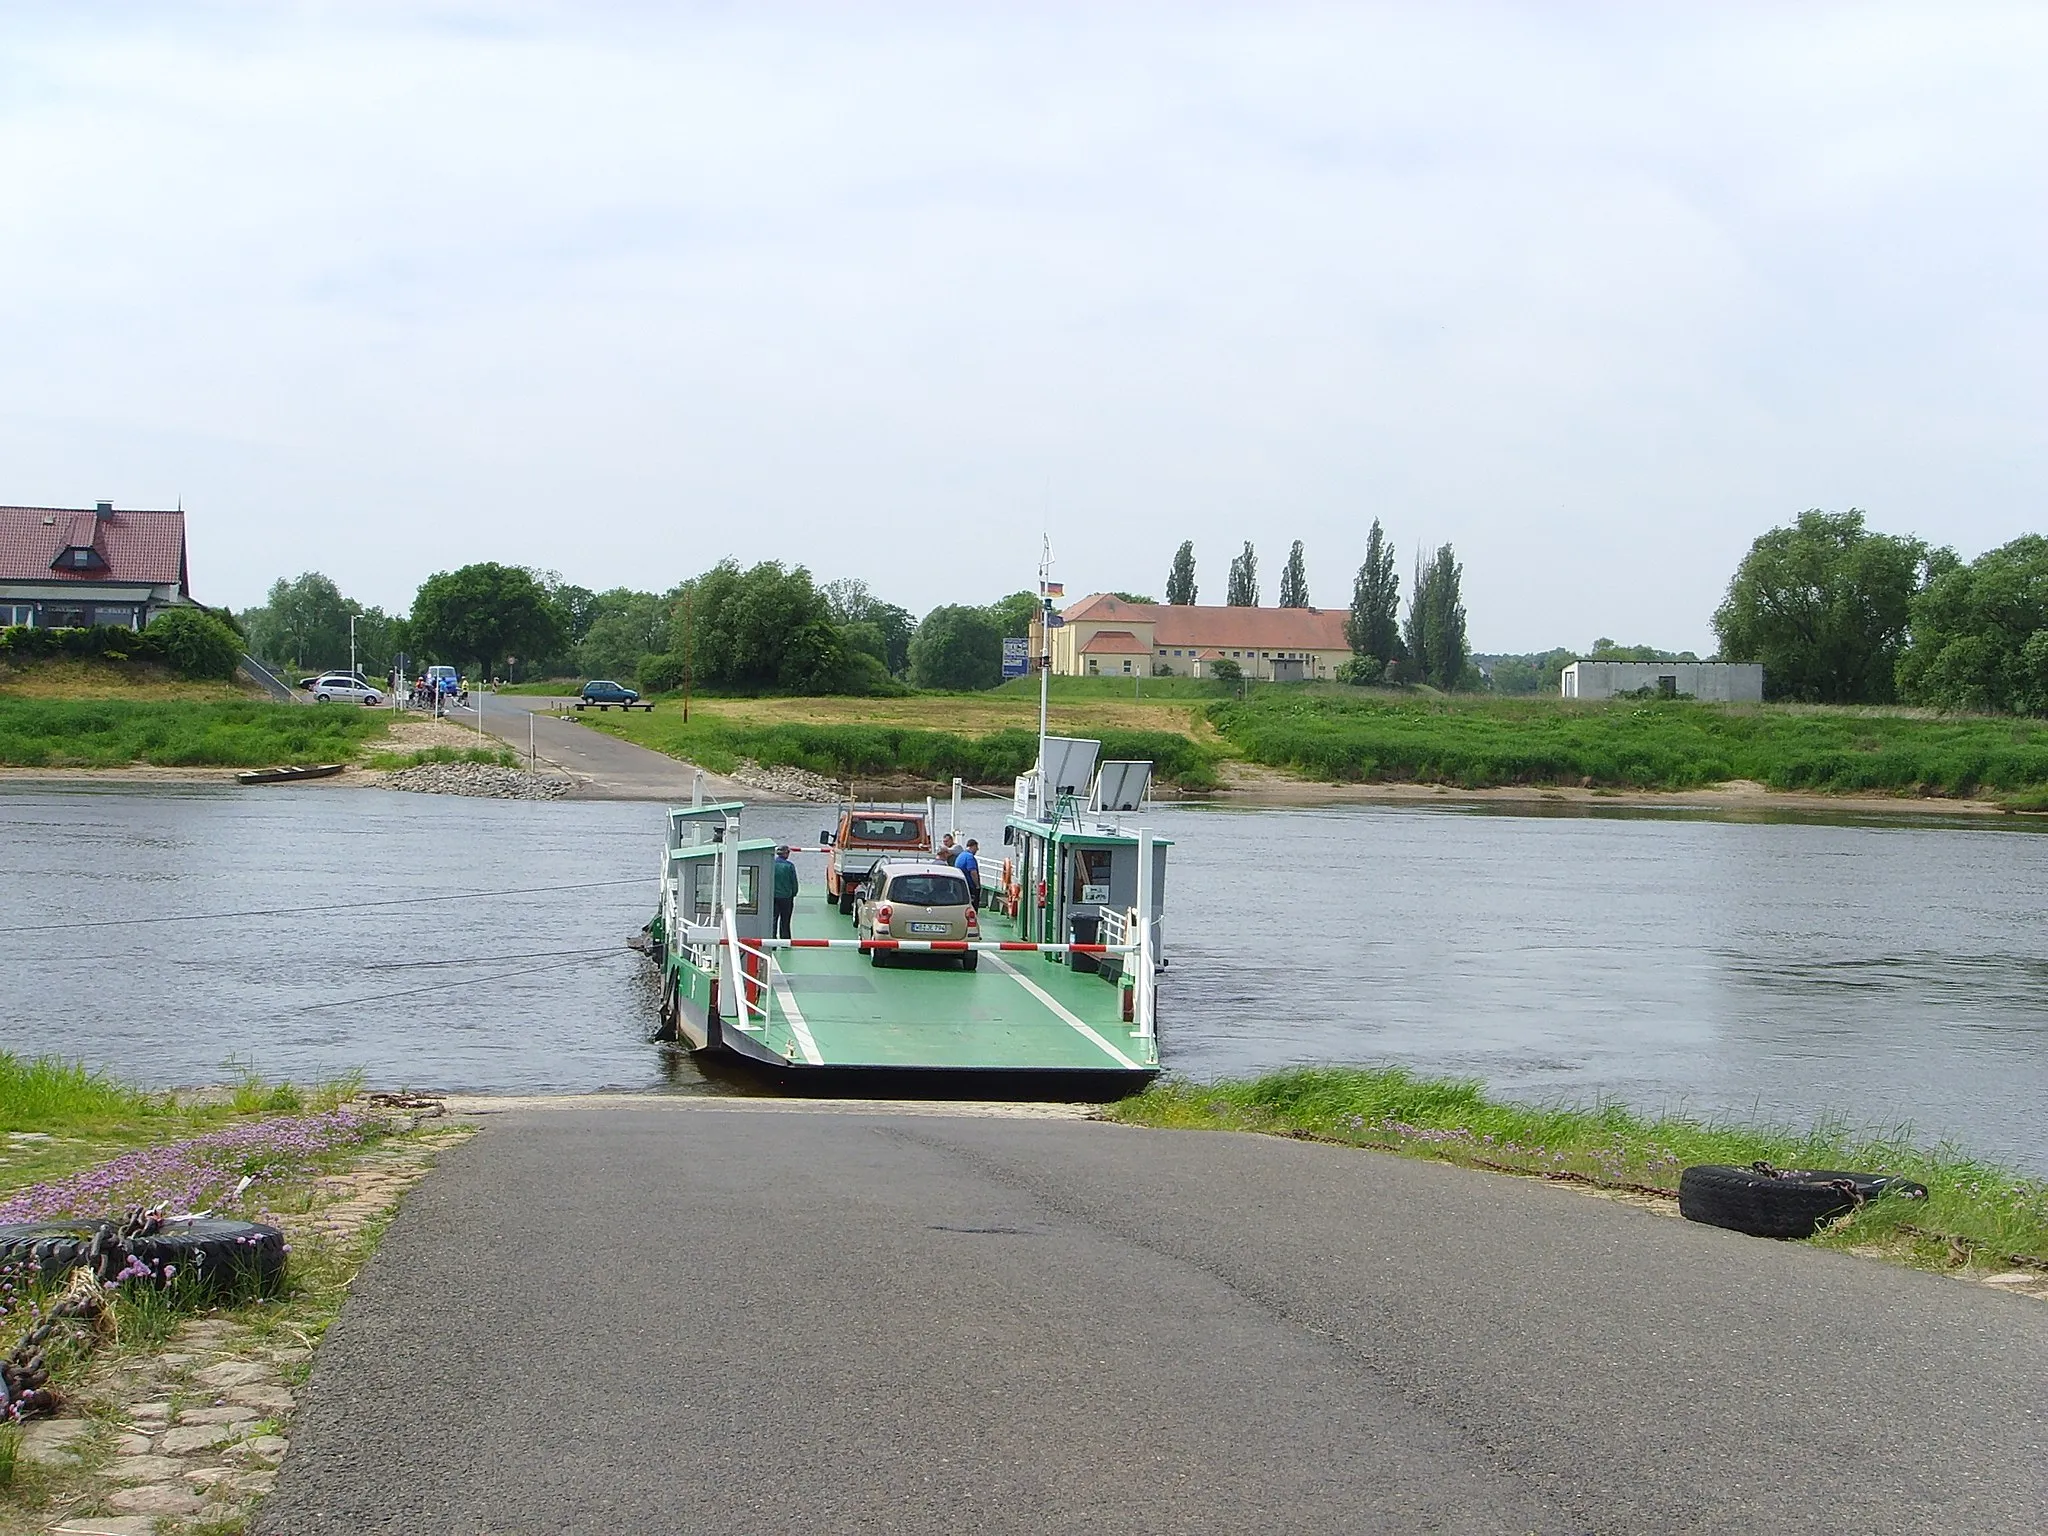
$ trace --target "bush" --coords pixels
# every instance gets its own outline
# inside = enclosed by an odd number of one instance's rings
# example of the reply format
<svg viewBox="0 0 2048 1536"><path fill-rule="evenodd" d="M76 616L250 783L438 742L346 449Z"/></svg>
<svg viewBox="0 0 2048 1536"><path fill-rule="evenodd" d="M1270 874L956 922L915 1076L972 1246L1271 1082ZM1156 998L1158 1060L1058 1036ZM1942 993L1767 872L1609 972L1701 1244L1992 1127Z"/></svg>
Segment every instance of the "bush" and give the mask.
<svg viewBox="0 0 2048 1536"><path fill-rule="evenodd" d="M241 655L241 641L234 631L211 615L194 607L168 608L157 615L142 634L163 661L185 679L231 680Z"/></svg>
<svg viewBox="0 0 2048 1536"><path fill-rule="evenodd" d="M231 679L242 652L242 640L229 625L197 606L163 609L142 632L119 626L43 629L20 627L0 628L0 662L54 659L157 662L170 668L183 677L196 680Z"/></svg>
<svg viewBox="0 0 2048 1536"><path fill-rule="evenodd" d="M1241 681L1243 675L1241 666L1233 659L1221 658L1211 662L1209 668L1210 676L1216 680L1234 684Z"/></svg>
<svg viewBox="0 0 2048 1536"><path fill-rule="evenodd" d="M647 694L672 692L681 688L685 677L685 666L682 656L671 654L643 654L637 669L637 686Z"/></svg>

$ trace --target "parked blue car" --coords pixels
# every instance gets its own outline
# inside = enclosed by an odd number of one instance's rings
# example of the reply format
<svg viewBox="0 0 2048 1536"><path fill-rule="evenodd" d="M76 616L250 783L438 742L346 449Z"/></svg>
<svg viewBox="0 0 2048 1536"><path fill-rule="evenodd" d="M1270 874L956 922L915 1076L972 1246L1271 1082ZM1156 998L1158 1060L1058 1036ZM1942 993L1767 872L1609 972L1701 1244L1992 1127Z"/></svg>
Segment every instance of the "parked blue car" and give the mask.
<svg viewBox="0 0 2048 1536"><path fill-rule="evenodd" d="M596 680L585 683L580 698L587 703L625 704L639 701L640 695L636 690L609 680Z"/></svg>

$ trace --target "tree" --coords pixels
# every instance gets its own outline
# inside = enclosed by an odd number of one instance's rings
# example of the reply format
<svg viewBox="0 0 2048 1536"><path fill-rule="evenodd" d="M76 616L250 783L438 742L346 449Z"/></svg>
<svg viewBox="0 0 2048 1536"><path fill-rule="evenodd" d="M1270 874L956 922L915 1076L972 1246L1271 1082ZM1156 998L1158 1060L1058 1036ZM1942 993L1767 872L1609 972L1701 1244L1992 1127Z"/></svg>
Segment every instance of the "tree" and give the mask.
<svg viewBox="0 0 2048 1536"><path fill-rule="evenodd" d="M1774 529L1757 538L1740 564L1713 619L1724 659L1763 663L1767 698L1841 704L1890 702L1896 695L1895 674L1911 622L1913 601L1936 559L1921 540L1866 532L1861 510L1832 514L1815 509L1800 514L1794 526Z"/></svg>
<svg viewBox="0 0 2048 1536"><path fill-rule="evenodd" d="M242 639L226 622L197 607L180 606L163 609L149 622L146 633L151 649L183 678L199 680L231 680L242 655Z"/></svg>
<svg viewBox="0 0 2048 1536"><path fill-rule="evenodd" d="M1563 668L1579 658L1579 652L1566 648L1557 648L1547 652L1492 657L1490 679L1493 691L1503 694L1520 695L1544 693L1555 695L1560 691L1560 679Z"/></svg>
<svg viewBox="0 0 2048 1536"><path fill-rule="evenodd" d="M1230 568L1226 601L1228 606L1247 607L1258 607L1260 594L1257 577L1257 563L1255 551L1251 542L1247 540L1240 555L1233 559Z"/></svg>
<svg viewBox="0 0 2048 1536"><path fill-rule="evenodd" d="M735 560L725 560L688 584L691 634L683 635L680 617L671 625L675 643L689 647L695 680L709 686L742 689L780 688L795 691L837 691L819 683L831 670L827 664L834 650L812 626L821 623L832 629L833 613L826 599L814 586L807 568L786 568L779 562L762 562L743 571ZM835 651L842 661L847 653L842 642Z"/></svg>
<svg viewBox="0 0 2048 1536"><path fill-rule="evenodd" d="M1238 661L1228 658L1218 658L1207 663L1210 678L1232 684L1240 683L1243 678L1242 667Z"/></svg>
<svg viewBox="0 0 2048 1536"><path fill-rule="evenodd" d="M278 580L271 587L265 607L251 609L243 616L251 651L259 657L294 668L344 666L348 657L349 617L361 609L344 597L333 580L319 572L306 572L294 581Z"/></svg>
<svg viewBox="0 0 2048 1536"><path fill-rule="evenodd" d="M1302 541L1296 540L1292 545L1281 579L1278 602L1281 608L1307 608L1310 602L1306 576Z"/></svg>
<svg viewBox="0 0 2048 1536"><path fill-rule="evenodd" d="M1407 617L1405 643L1419 679L1448 692L1465 685L1469 654L1465 611L1461 599L1462 570L1450 544L1442 545L1426 566L1418 559Z"/></svg>
<svg viewBox="0 0 2048 1536"><path fill-rule="evenodd" d="M454 661L475 661L482 676L493 675L497 663L510 654L541 655L561 643L557 615L540 583L525 569L485 561L428 577L415 596L412 622L417 644Z"/></svg>
<svg viewBox="0 0 2048 1536"><path fill-rule="evenodd" d="M1197 590L1193 546L1192 541L1184 541L1174 556L1166 584L1166 601L1168 605L1191 606L1197 602Z"/></svg>
<svg viewBox="0 0 2048 1536"><path fill-rule="evenodd" d="M670 601L653 593L616 588L592 597L593 615L582 638L574 645L572 659L575 671L584 677L638 680L642 659L669 651L671 640Z"/></svg>
<svg viewBox="0 0 2048 1536"><path fill-rule="evenodd" d="M1033 619L1040 609L1040 599L1033 592L1019 591L1003 598L989 608L990 617L997 625L999 634L1006 638L1019 638L1028 636Z"/></svg>
<svg viewBox="0 0 2048 1536"><path fill-rule="evenodd" d="M1118 590L1106 594L1128 603L1149 606L1157 606L1156 601L1147 595Z"/></svg>
<svg viewBox="0 0 2048 1536"><path fill-rule="evenodd" d="M844 629L853 626L871 626L882 638L883 648L877 655L889 675L901 677L907 670L909 645L918 621L906 609L877 599L864 581L851 578L840 578L819 588L835 621ZM866 647L849 639L855 649L866 653Z"/></svg>
<svg viewBox="0 0 2048 1536"><path fill-rule="evenodd" d="M988 609L963 605L948 605L933 609L919 625L910 647L910 680L915 687L954 690L975 690L993 687L1000 682L1004 635Z"/></svg>
<svg viewBox="0 0 2048 1536"><path fill-rule="evenodd" d="M1381 671L1400 654L1399 585L1391 543L1385 539L1379 519L1374 520L1369 531L1365 559L1357 574L1345 637L1357 657L1378 662Z"/></svg>
<svg viewBox="0 0 2048 1536"><path fill-rule="evenodd" d="M1964 565L1943 551L1929 558L1933 574L1912 605L1911 642L1896 666L1899 689L1910 702L1951 710L2048 714L2048 538L2027 534Z"/></svg>

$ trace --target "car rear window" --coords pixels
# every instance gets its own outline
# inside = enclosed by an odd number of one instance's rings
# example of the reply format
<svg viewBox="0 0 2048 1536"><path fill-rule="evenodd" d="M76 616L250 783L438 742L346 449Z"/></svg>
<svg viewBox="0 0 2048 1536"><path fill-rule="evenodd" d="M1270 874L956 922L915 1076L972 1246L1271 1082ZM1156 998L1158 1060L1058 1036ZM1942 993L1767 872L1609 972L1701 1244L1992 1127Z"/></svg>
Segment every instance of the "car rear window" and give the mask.
<svg viewBox="0 0 2048 1536"><path fill-rule="evenodd" d="M889 884L888 895L890 900L919 906L967 906L970 900L967 883L963 878L940 874L909 874L895 877Z"/></svg>
<svg viewBox="0 0 2048 1536"><path fill-rule="evenodd" d="M847 839L873 843L915 844L923 839L922 819L907 817L857 817L850 819Z"/></svg>

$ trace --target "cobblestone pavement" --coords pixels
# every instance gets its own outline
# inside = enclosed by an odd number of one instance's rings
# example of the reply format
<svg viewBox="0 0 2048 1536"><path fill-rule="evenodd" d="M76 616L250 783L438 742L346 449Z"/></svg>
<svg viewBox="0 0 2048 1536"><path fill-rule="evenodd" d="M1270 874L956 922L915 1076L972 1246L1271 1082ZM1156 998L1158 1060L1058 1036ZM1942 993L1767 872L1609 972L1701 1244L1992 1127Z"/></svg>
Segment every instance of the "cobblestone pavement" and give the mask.
<svg viewBox="0 0 2048 1536"><path fill-rule="evenodd" d="M181 1326L159 1352L112 1358L70 1392L65 1416L24 1426L20 1455L58 1470L85 1474L82 1487L70 1483L44 1528L57 1536L166 1536L198 1526L210 1532L235 1530L267 1492L287 1448L299 1384L309 1365L324 1306L287 1297L277 1305L197 1318ZM317 1180L306 1212L281 1218L295 1254L328 1245L347 1253L428 1169L437 1151L469 1133L466 1126L450 1126L377 1143L347 1169Z"/></svg>

